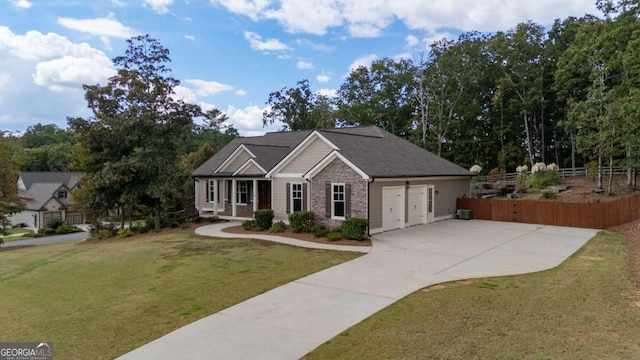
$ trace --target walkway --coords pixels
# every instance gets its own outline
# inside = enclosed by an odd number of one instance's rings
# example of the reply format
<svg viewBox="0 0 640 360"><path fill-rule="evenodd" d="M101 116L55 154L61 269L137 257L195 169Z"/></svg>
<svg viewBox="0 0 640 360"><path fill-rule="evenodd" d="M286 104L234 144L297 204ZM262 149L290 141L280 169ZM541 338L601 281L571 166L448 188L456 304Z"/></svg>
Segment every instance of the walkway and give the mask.
<svg viewBox="0 0 640 360"><path fill-rule="evenodd" d="M398 300L423 287L447 281L479 277L520 274L548 269L558 265L596 234L597 230L497 222L451 220L387 233L374 237L372 250L364 256L305 277L272 290L185 326L125 355L120 359L297 359L338 334ZM235 234L224 234L228 237L239 237Z"/></svg>

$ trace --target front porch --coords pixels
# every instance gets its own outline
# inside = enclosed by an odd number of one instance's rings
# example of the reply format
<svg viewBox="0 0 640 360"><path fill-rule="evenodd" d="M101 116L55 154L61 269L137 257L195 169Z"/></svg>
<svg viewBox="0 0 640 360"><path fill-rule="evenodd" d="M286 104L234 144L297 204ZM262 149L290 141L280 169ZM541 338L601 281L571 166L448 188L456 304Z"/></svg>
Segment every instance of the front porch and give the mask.
<svg viewBox="0 0 640 360"><path fill-rule="evenodd" d="M260 178L208 178L196 178L196 206L200 216L217 216L224 219L252 219L254 211L261 209L271 209L271 181Z"/></svg>

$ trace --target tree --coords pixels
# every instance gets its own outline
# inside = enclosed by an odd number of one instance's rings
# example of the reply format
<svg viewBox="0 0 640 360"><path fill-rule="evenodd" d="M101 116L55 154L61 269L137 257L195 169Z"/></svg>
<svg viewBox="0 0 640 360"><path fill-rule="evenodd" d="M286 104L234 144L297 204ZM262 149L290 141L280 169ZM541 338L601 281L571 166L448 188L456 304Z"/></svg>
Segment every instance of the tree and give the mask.
<svg viewBox="0 0 640 360"><path fill-rule="evenodd" d="M266 103L270 109L263 112L263 125L265 126L279 122L283 123L284 130L305 130L314 129L320 126L330 125L328 118L331 118L331 108L328 104L326 97L320 96L316 96L310 89L309 82L306 78L297 82L297 87L289 88L285 87L278 91L271 92Z"/></svg>
<svg viewBox="0 0 640 360"><path fill-rule="evenodd" d="M170 62L169 53L157 40L147 35L133 37L127 41L128 47L124 55L112 59L118 73L110 78L106 85L84 85L86 100L94 115L88 119L70 119L69 123L76 134L81 147L76 153L85 155L81 162L87 174L85 181L89 183L90 192L82 198L91 208L105 211L118 207L143 203L154 208L157 229L161 224L161 205L175 200L180 188L189 175L179 163L180 151L193 128L193 118L202 114L199 107L173 98L172 94L180 82L169 75L170 71L166 64Z"/></svg>
<svg viewBox="0 0 640 360"><path fill-rule="evenodd" d="M68 130L59 128L56 124L43 125L39 123L29 127L25 133L20 139L23 146L20 149L15 158L20 164L23 171L65 171L69 170L69 162L68 155L75 142L74 134Z"/></svg>
<svg viewBox="0 0 640 360"><path fill-rule="evenodd" d="M5 144L5 139L4 132L0 132L0 169L3 169L0 172L0 222L2 225L2 230L4 233L4 227L8 222L8 217L17 212L21 211L24 207L18 193L18 189L17 185L19 169L17 164L13 161L9 155L8 150Z"/></svg>

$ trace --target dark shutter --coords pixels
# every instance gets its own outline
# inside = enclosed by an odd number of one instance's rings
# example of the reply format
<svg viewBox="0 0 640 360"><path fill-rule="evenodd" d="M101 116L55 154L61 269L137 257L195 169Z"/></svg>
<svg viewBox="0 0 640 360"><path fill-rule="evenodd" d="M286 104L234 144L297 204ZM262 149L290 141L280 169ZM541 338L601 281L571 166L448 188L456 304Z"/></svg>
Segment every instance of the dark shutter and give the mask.
<svg viewBox="0 0 640 360"><path fill-rule="evenodd" d="M327 181L326 185L325 198L325 206L326 204L325 213L325 217L327 218L331 218L331 213L332 213L331 209L331 205L332 201L331 200L332 194L331 183Z"/></svg>
<svg viewBox="0 0 640 360"><path fill-rule="evenodd" d="M303 211L307 211L308 210L307 205L307 188L308 184L307 183L303 183L302 186L302 209Z"/></svg>
<svg viewBox="0 0 640 360"><path fill-rule="evenodd" d="M209 189L209 180L207 180L205 181L205 185L206 189L205 187L206 198L206 202L210 202L210 199L209 194L210 196Z"/></svg>
<svg viewBox="0 0 640 360"><path fill-rule="evenodd" d="M289 214L290 214L291 211L290 206L291 198L290 200L291 193L290 189L291 189L290 183L286 183L286 213Z"/></svg>
<svg viewBox="0 0 640 360"><path fill-rule="evenodd" d="M349 184L345 184L345 217L347 218L351 217L351 185Z"/></svg>

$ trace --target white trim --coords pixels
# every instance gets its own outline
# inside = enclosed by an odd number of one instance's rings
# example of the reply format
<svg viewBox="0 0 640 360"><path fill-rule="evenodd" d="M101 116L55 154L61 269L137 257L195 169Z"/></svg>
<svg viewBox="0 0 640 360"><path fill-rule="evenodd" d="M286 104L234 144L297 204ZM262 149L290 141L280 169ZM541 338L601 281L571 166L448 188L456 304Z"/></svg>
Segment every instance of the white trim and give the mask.
<svg viewBox="0 0 640 360"><path fill-rule="evenodd" d="M422 181L445 180L470 180L472 177L460 176L427 176L425 177L418 177L404 178L400 177L396 178L390 178L374 177L373 180L375 182L401 182Z"/></svg>
<svg viewBox="0 0 640 360"><path fill-rule="evenodd" d="M346 184L344 183L333 183L332 181L331 186L331 219L338 220L345 220L346 218ZM343 205L343 209L344 215L342 216L336 216L335 213L335 209L334 188L336 186L342 186L343 190L342 192L343 196L343 200L342 201Z"/></svg>
<svg viewBox="0 0 640 360"><path fill-rule="evenodd" d="M290 213L292 213L296 212L294 208L294 195L293 197L294 191L294 185L300 185L300 191L299 189L300 194L299 201L300 199L301 209L298 211L303 211L305 207L305 205L303 202L304 198L303 191L304 193L303 187L303 183L301 182L291 182L289 188L289 200L290 204L289 205Z"/></svg>
<svg viewBox="0 0 640 360"><path fill-rule="evenodd" d="M253 158L250 158L233 173L232 176L236 176L238 174L242 172L248 168L252 165L254 165L259 168L262 172L263 174L266 173L266 169L265 171Z"/></svg>
<svg viewBox="0 0 640 360"><path fill-rule="evenodd" d="M367 174L356 166L344 156L335 150L326 156L317 164L304 175L305 179L311 179L337 158L339 159L357 173L365 180L369 180L370 178Z"/></svg>
<svg viewBox="0 0 640 360"><path fill-rule="evenodd" d="M277 178L298 178L302 179L304 176L304 174L302 173L277 173L279 174L275 174L272 176L270 177ZM267 178L267 176L264 177Z"/></svg>
<svg viewBox="0 0 640 360"><path fill-rule="evenodd" d="M232 153L232 154L225 159L225 161L214 170L214 174L219 172L227 166L239 156L241 152L240 150L246 151L249 154L250 158L255 158L255 155L242 144Z"/></svg>
<svg viewBox="0 0 640 360"><path fill-rule="evenodd" d="M337 146L331 142L324 136L316 130L314 130L297 146L291 151L264 176L267 178L271 177L281 169L287 165L296 157L309 146L318 138L325 142L328 146L335 150L340 150Z"/></svg>

